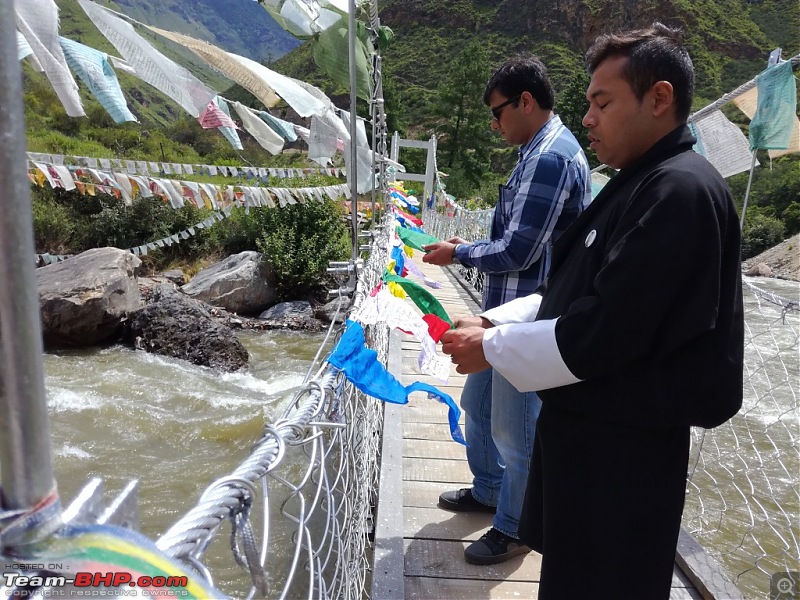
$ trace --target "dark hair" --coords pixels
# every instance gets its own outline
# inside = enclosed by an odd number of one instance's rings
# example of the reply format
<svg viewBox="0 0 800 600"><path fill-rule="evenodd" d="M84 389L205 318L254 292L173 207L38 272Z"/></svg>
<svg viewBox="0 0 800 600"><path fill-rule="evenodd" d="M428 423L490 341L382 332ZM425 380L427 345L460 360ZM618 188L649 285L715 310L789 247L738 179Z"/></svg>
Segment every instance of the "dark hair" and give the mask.
<svg viewBox="0 0 800 600"><path fill-rule="evenodd" d="M493 73L486 85L483 97L483 103L489 106L491 93L496 90L508 98L514 98L527 91L533 96L541 109L548 110L552 109L554 104L554 91L548 76L546 67L538 58L531 55L519 54L507 60Z"/></svg>
<svg viewBox="0 0 800 600"><path fill-rule="evenodd" d="M694 84L694 71L691 59L682 43L681 30L668 27L656 21L650 28L614 34L605 34L598 37L586 54L586 68L591 75L603 61L611 57L625 56L629 59L623 71L623 77L629 84L637 99L641 101L649 89L658 81L667 81L672 84L676 108L676 116L683 121L687 119L691 108Z"/></svg>

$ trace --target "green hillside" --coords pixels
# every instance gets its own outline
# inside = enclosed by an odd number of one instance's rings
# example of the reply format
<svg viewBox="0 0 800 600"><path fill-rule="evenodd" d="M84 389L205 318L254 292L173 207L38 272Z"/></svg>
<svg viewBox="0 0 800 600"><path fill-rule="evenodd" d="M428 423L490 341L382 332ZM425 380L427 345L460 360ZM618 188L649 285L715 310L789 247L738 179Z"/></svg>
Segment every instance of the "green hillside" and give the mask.
<svg viewBox="0 0 800 600"><path fill-rule="evenodd" d="M195 0L191 2L180 0L116 0L117 5L127 14L146 23L208 41L229 51L260 61L273 61L299 45L300 41L282 29L260 5L252 0Z"/></svg>
<svg viewBox="0 0 800 600"><path fill-rule="evenodd" d="M130 109L141 122L116 125L84 86L78 82L87 118L72 118L68 117L44 74L36 72L23 60L24 98L28 147L29 151L176 162L194 162L239 165L245 160L262 166L283 166L298 160L296 155L271 156L245 133L240 132L245 151L240 153L233 149L217 130L202 130L197 121L169 98L145 82L124 72L117 73ZM95 27L76 0L56 0L60 13L60 31L63 36L116 56L118 52ZM137 31L167 56L187 68L203 82L221 93L228 89L232 82L209 67L188 50L138 27ZM249 1L241 0L248 9L259 11L254 14L277 27L263 8ZM118 4L106 0L101 3L115 10L122 9ZM152 1L151 8L163 5Z"/></svg>
<svg viewBox="0 0 800 600"><path fill-rule="evenodd" d="M696 68L695 110L705 106L764 70L769 51L782 46L784 58L800 53L800 11L797 0L418 0L380 0L380 20L394 31L394 43L383 53L384 94L390 131L397 128L407 137L426 140L435 133L439 140L439 168L449 173L446 189L464 201L474 199L477 204L494 204L497 184L504 181L517 157L496 135L486 140L490 119L480 100L483 84L478 82L469 89L461 84L466 78L485 82L494 66L518 51L537 53L547 65L557 93L556 111L579 139L586 140L581 120L586 108L584 94L588 80L583 67L583 56L597 34L649 25L656 20L682 28ZM770 164L771 168L756 170L745 231L752 227L759 242L747 249L752 254L756 246L764 248L800 230L800 160L794 155L771 163L765 153L758 157L762 165ZM301 46L278 61L276 69L317 84L344 107L348 106L346 91L329 81L314 65L308 45ZM452 139L455 99L468 103L480 121L468 136L461 127L458 139ZM401 160L413 172L424 168L422 152L404 151ZM738 203L742 202L748 174L741 174L728 179ZM747 119L731 105L724 109L731 119L746 128ZM590 161L596 164L593 154L587 151Z"/></svg>
<svg viewBox="0 0 800 600"><path fill-rule="evenodd" d="M684 29L697 71L698 104L714 99L763 70L768 52L779 45L790 55L800 51L800 14L796 0L769 0L749 2L744 0L556 0L551 2L523 0L480 1L476 0L426 0L410 3L400 0L387 0L381 3L381 22L392 28L396 35L394 44L385 53L385 68L407 94L431 95L459 52L473 39L479 39L494 65L517 51L529 51L539 55L547 64L557 89L562 91L582 66L582 56L597 34L604 32L648 25L656 20Z"/></svg>

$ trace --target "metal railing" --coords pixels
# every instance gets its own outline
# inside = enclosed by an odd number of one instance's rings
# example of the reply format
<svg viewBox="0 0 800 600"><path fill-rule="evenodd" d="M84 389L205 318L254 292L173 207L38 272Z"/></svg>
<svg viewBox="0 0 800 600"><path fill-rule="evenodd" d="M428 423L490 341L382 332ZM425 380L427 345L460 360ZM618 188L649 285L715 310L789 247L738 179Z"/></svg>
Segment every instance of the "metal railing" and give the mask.
<svg viewBox="0 0 800 600"><path fill-rule="evenodd" d="M746 598L762 598L768 596L771 578L794 572L794 586L798 585L796 573L800 564L800 428L798 406L800 376L800 283L769 280L749 280L745 277L745 356L743 408L733 419L712 430L694 429L689 479L683 521L685 526L712 556L724 566Z"/></svg>
<svg viewBox="0 0 800 600"><path fill-rule="evenodd" d="M470 242L489 239L490 235L490 230L494 209L469 210L461 206L457 202L448 200L442 190L438 195L434 208L425 211L423 218L426 232L442 240L458 237ZM483 290L484 274L473 267L458 265L454 267L460 278L469 284L480 294Z"/></svg>
<svg viewBox="0 0 800 600"><path fill-rule="evenodd" d="M159 549L199 571L213 584L213 572L203 560L212 540L226 520L232 523L231 545L236 562L250 573L252 585L247 597L363 598L370 564L369 539L376 500L383 404L359 391L327 363L297 393L291 405L279 419L266 426L250 455L232 474L220 478L206 489L197 505L156 541ZM379 281L389 257L389 228L386 224L375 231L370 255L358 272L353 310L357 310L365 296ZM292 528L294 549L288 565L281 565L278 574L269 562L271 520L269 514L270 501L280 495L280 511ZM388 352L388 328L374 325L365 334L384 363ZM277 469L290 451L294 465L291 478ZM251 516L255 514L261 508L261 534L257 537Z"/></svg>

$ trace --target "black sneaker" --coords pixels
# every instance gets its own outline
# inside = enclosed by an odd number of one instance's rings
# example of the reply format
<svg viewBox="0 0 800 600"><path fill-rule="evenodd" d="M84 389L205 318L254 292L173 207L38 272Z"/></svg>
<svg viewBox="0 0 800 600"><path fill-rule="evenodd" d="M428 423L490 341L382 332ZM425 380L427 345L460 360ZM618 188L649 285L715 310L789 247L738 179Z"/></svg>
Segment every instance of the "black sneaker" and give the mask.
<svg viewBox="0 0 800 600"><path fill-rule="evenodd" d="M464 552L466 562L478 565L490 565L504 562L516 556L532 551L518 539L506 535L492 527L477 541L469 545Z"/></svg>
<svg viewBox="0 0 800 600"><path fill-rule="evenodd" d="M482 503L475 499L470 488L462 488L462 489L443 493L439 496L438 505L442 509L459 512L476 512L495 513L497 508Z"/></svg>

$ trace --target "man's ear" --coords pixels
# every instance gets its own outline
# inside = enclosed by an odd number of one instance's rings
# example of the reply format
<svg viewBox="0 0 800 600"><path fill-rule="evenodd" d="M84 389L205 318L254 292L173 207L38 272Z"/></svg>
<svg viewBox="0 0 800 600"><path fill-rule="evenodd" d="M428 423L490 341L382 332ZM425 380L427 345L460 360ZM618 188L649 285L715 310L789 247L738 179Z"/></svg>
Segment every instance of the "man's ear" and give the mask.
<svg viewBox="0 0 800 600"><path fill-rule="evenodd" d="M653 117L660 117L669 110L674 108L674 91L671 82L661 80L655 83L651 89L652 93L653 107Z"/></svg>
<svg viewBox="0 0 800 600"><path fill-rule="evenodd" d="M530 92L526 91L521 94L520 100L526 112L531 112L533 109L538 108L538 104L536 100Z"/></svg>

